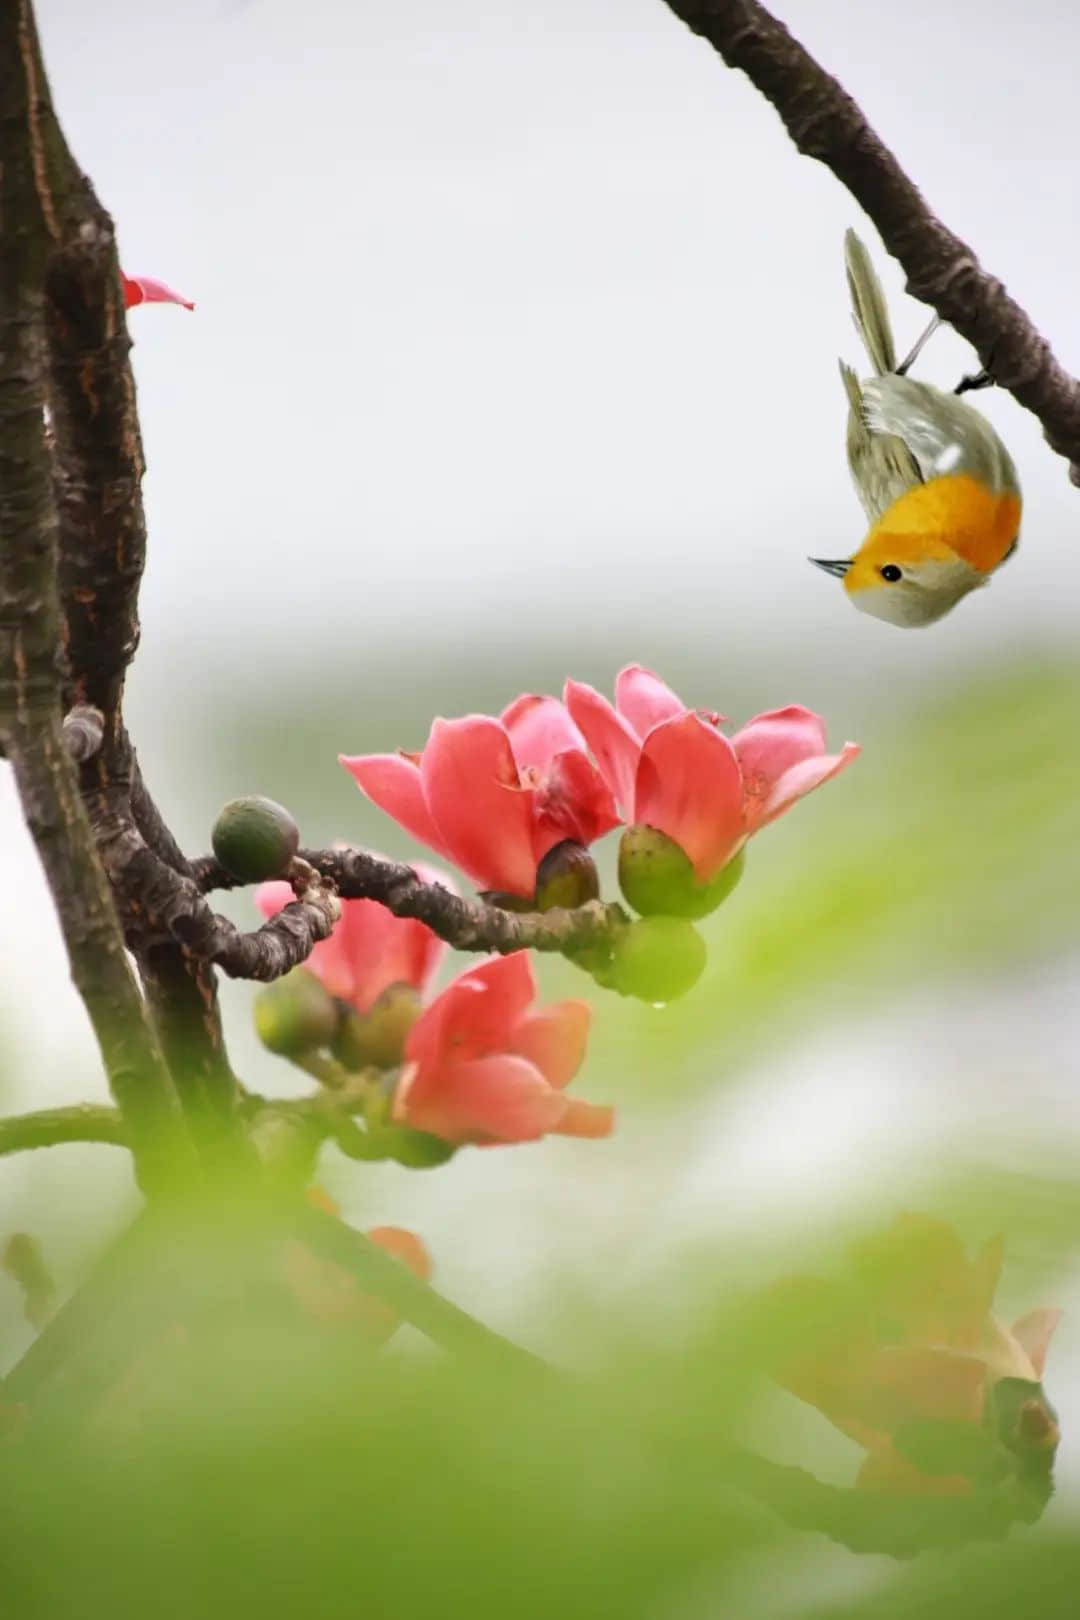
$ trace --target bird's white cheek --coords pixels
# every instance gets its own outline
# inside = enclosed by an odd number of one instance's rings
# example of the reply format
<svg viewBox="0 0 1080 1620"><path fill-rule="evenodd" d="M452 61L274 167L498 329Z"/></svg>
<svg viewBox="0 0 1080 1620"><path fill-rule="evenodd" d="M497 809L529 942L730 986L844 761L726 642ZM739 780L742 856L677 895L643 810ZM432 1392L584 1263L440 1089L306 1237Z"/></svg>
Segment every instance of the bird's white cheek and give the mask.
<svg viewBox="0 0 1080 1620"><path fill-rule="evenodd" d="M901 628L921 627L937 620L954 604L956 597L936 599L928 593L873 587L863 590L849 592L850 600L859 611Z"/></svg>

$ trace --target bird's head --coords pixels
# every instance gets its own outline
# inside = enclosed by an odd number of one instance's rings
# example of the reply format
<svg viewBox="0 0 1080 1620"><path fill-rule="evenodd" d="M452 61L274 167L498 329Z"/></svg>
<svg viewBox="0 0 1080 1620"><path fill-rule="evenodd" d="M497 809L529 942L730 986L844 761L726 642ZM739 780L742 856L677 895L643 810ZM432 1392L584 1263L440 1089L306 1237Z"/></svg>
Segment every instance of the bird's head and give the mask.
<svg viewBox="0 0 1080 1620"><path fill-rule="evenodd" d="M964 595L987 581L987 577L943 542L923 536L876 534L852 558L843 560L809 559L817 566L840 580L855 608L901 627L920 627L934 622L948 612Z"/></svg>

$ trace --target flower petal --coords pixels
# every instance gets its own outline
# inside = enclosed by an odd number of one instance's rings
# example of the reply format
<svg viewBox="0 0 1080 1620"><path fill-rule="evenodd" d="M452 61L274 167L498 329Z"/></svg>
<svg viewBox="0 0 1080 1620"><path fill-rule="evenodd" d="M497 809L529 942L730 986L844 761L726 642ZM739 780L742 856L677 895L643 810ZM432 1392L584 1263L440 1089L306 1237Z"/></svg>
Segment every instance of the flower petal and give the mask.
<svg viewBox="0 0 1080 1620"><path fill-rule="evenodd" d="M543 1007L523 1017L513 1032L507 1049L526 1058L540 1071L551 1086L559 1090L563 1089L578 1071L584 1058L591 1018L591 1006L582 1000L569 1000Z"/></svg>
<svg viewBox="0 0 1080 1620"><path fill-rule="evenodd" d="M330 991L348 1000L358 1013L366 1014L380 995L393 984L405 983L420 991L436 970L447 947L424 924L412 919L399 919L378 902L370 900L345 900L342 904L342 917L330 938L322 944L336 947L350 979L347 990L334 989L326 976L331 962L315 961L320 946L316 946L309 961Z"/></svg>
<svg viewBox="0 0 1080 1620"><path fill-rule="evenodd" d="M616 710L642 741L653 728L664 721L687 712L687 707L654 672L637 664L624 667L615 678Z"/></svg>
<svg viewBox="0 0 1080 1620"><path fill-rule="evenodd" d="M456 977L419 1017L410 1030L405 1051L406 1060L423 1066L438 1065L451 1058L476 1057L507 1050L516 1029L537 993L528 951L520 951L478 963Z"/></svg>
<svg viewBox="0 0 1080 1620"><path fill-rule="evenodd" d="M303 969L318 978L330 995L352 1001L355 989L353 958L357 948L350 939L350 910L357 906L371 906L373 902L343 901L342 915L327 939L317 942L303 964ZM270 918L296 899L292 886L284 881L273 881L260 884L255 893L255 903L266 918ZM384 908L378 907L389 920L395 921ZM366 949L362 942L360 950Z"/></svg>
<svg viewBox="0 0 1080 1620"><path fill-rule="evenodd" d="M362 792L413 836L444 856L448 854L426 803L419 768L415 761L400 754L375 754L360 756L339 755L339 762L353 777Z"/></svg>
<svg viewBox="0 0 1080 1620"><path fill-rule="evenodd" d="M557 698L525 693L505 709L499 719L509 736L514 757L520 770L532 768L544 773L555 755L568 750L585 750L585 740L564 705Z"/></svg>
<svg viewBox="0 0 1080 1620"><path fill-rule="evenodd" d="M553 1134L558 1134L593 1139L609 1136L614 1129L615 1109L607 1105L597 1105L576 1099L565 1099L565 1110L559 1122L553 1129Z"/></svg>
<svg viewBox="0 0 1080 1620"><path fill-rule="evenodd" d="M556 755L535 791L534 853L538 862L557 843L569 838L587 846L620 823L612 793L600 772L583 751L576 749Z"/></svg>
<svg viewBox="0 0 1080 1620"><path fill-rule="evenodd" d="M793 766L776 782L754 818L753 825L755 829L774 821L801 798L843 770L861 751L859 744L845 743L841 754L805 760Z"/></svg>
<svg viewBox="0 0 1080 1620"><path fill-rule="evenodd" d="M852 1411L865 1421L890 1433L911 1417L980 1422L983 1412L986 1365L982 1358L934 1346L883 1346L867 1359L865 1384L857 1400L852 1402Z"/></svg>
<svg viewBox="0 0 1080 1620"><path fill-rule="evenodd" d="M193 311L196 305L156 278L142 276L130 277L121 271L121 278L126 309L145 302L171 302Z"/></svg>
<svg viewBox="0 0 1080 1620"><path fill-rule="evenodd" d="M1058 1308L1045 1308L1032 1311L1013 1324L1011 1332L1029 1358L1037 1378L1041 1381L1044 1372L1047 1349L1063 1313Z"/></svg>
<svg viewBox="0 0 1080 1620"><path fill-rule="evenodd" d="M732 745L727 738L693 712L686 712L655 727L645 740L637 773L633 813L634 824L646 824L672 838L690 859L699 882L707 882L729 861L744 840L742 809L742 779Z"/></svg>
<svg viewBox="0 0 1080 1620"><path fill-rule="evenodd" d="M378 1226L368 1230L366 1234L369 1240L402 1262L421 1280L426 1281L431 1277L432 1263L426 1247L419 1237L409 1230L394 1226Z"/></svg>
<svg viewBox="0 0 1080 1620"><path fill-rule="evenodd" d="M799 705L758 714L731 738L742 771L748 827L758 826L760 811L779 778L790 768L804 760L824 756L826 736L824 723L818 715Z"/></svg>
<svg viewBox="0 0 1080 1620"><path fill-rule="evenodd" d="M500 1054L420 1069L403 1095L400 1088L394 1105L394 1118L451 1142L495 1140L505 1142L536 1140L557 1127L567 1108L562 1095L551 1088L531 1062L513 1055Z"/></svg>
<svg viewBox="0 0 1080 1620"><path fill-rule="evenodd" d="M444 850L481 887L529 897L535 890L536 866L532 842L533 792L522 788L508 734L499 722L487 716L474 715L454 720L436 719L419 765L425 798Z"/></svg>
<svg viewBox="0 0 1080 1620"><path fill-rule="evenodd" d="M632 814L636 773L641 749L640 741L631 727L602 695L586 684L568 680L565 687L565 703L585 738L603 777L625 818Z"/></svg>

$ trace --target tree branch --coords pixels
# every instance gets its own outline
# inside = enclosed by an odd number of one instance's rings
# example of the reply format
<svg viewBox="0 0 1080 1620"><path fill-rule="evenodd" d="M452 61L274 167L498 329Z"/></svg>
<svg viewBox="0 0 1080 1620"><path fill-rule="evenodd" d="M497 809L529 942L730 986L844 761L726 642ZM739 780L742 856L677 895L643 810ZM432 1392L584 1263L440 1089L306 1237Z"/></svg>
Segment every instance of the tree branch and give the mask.
<svg viewBox="0 0 1080 1620"><path fill-rule="evenodd" d="M121 713L125 674L139 642L138 593L146 557L146 530L141 491L144 463L113 225L86 178L78 172L53 121L52 141L73 176L62 248L51 259L47 283L50 407L60 539L59 577L69 675L65 696L69 705L94 707L102 719L98 746L82 754L81 786L100 845L140 834L160 860L186 876L186 863L143 783ZM124 926L146 986L157 1031L177 1087L204 1120L210 1116L228 1134L237 1104L237 1084L228 1061L217 999L216 978L206 956L190 954L178 940L150 940L139 926L139 912L125 908Z"/></svg>
<svg viewBox="0 0 1080 1620"><path fill-rule="evenodd" d="M1002 1539L1014 1524L1036 1522L1046 1503L1013 1476L996 1489L974 1492L969 1496L901 1496L828 1485L801 1468L781 1465L749 1451L736 1449L718 1458L718 1473L765 1505L796 1529L816 1531L858 1553L877 1553L904 1560L931 1549L960 1546L971 1542Z"/></svg>
<svg viewBox="0 0 1080 1620"><path fill-rule="evenodd" d="M524 949L572 954L579 951L608 947L629 920L618 904L593 901L573 910L556 908L543 913L516 913L479 901L456 896L441 885L424 883L412 868L355 848L303 849L299 856L335 886L342 899L371 899L380 902L397 917L419 919L455 949L507 954ZM202 892L237 887L236 882L211 855L191 862L192 875Z"/></svg>
<svg viewBox="0 0 1080 1620"><path fill-rule="evenodd" d="M1039 419L1050 447L1069 461L1072 482L1080 485L1080 384L1057 362L1046 340L1000 282L981 267L973 251L937 218L891 152L878 137L853 99L757 0L665 0L672 11L715 48L729 67L740 69L777 110L798 150L826 165L854 197L877 228L886 249L903 265L910 294L931 307L974 347L990 376Z"/></svg>
<svg viewBox="0 0 1080 1620"><path fill-rule="evenodd" d="M72 1143L96 1143L123 1146L130 1146L130 1133L119 1110L106 1105L75 1104L18 1116L0 1117L0 1157L18 1152Z"/></svg>
<svg viewBox="0 0 1080 1620"><path fill-rule="evenodd" d="M44 420L45 391L44 286L47 266L58 242L75 179L50 106L29 0L0 10L0 216L4 221L4 252L0 259L0 585L0 736L14 769L26 821L38 850L61 922L74 980L88 1010L114 1096L131 1127L137 1172L148 1192L171 1186L188 1165L190 1148L174 1089L126 958L112 899L99 862L61 726L57 585L57 522Z"/></svg>

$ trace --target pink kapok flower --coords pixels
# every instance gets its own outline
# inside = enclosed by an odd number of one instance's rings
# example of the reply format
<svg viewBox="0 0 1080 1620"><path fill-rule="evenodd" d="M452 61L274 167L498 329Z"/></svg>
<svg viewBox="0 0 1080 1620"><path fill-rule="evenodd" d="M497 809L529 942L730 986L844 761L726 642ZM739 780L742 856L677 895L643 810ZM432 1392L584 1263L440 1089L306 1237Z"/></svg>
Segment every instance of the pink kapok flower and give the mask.
<svg viewBox="0 0 1080 1620"><path fill-rule="evenodd" d="M795 705L756 716L729 740L719 729L721 715L689 708L651 671L634 664L618 673L615 706L588 685L568 680L564 695L567 708L587 742L627 824L649 826L677 843L691 862L698 883L707 883L735 856L750 836L789 809L797 800L842 770L860 751L849 742L838 755L826 754L824 721L807 709Z"/></svg>
<svg viewBox="0 0 1080 1620"><path fill-rule="evenodd" d="M553 698L529 694L518 698L497 718L480 715L434 720L424 752L339 757L362 791L416 838L467 873L480 888L533 898L539 861L557 844L569 839L586 846L619 823L612 795L604 776L587 756L585 740L562 704Z"/></svg>
<svg viewBox="0 0 1080 1620"><path fill-rule="evenodd" d="M996 1238L969 1260L956 1233L947 1224L922 1215L902 1214L889 1228L852 1249L852 1276L845 1282L794 1276L775 1285L764 1295L769 1311L777 1310L784 1344L770 1370L779 1383L819 1410L868 1452L856 1481L861 1488L905 1494L968 1494L973 1484L964 1473L923 1470L910 1455L912 1445L930 1425L977 1437L989 1430L1033 1472L1049 1468L1058 1439L1056 1420L1040 1388L1048 1345L1061 1314L1058 1310L1035 1310L1007 1328L991 1311L1003 1257L1003 1244Z"/></svg>
<svg viewBox="0 0 1080 1620"><path fill-rule="evenodd" d="M307 1244L292 1239L284 1246L283 1261L285 1283L304 1314L325 1324L360 1330L371 1343L382 1344L395 1331L400 1319L392 1308L363 1291L353 1274L335 1262L313 1252ZM393 1226L378 1226L367 1231L368 1239L408 1267L421 1281L429 1281L432 1270L431 1258L422 1240L411 1231ZM322 1187L312 1185L305 1194L311 1204L338 1219L341 1209Z"/></svg>
<svg viewBox="0 0 1080 1620"><path fill-rule="evenodd" d="M584 1058L590 1015L589 1004L574 999L533 1010L536 988L527 952L518 952L475 965L453 981L420 1016L407 1037L406 1062L393 1104L393 1120L454 1143L494 1144L535 1140L549 1133L594 1137L611 1134L614 1110L565 1097L564 1091Z"/></svg>
<svg viewBox="0 0 1080 1620"><path fill-rule="evenodd" d="M426 925L414 919L399 919L379 902L361 899L346 899L341 902L341 916L328 939L317 942L303 967L319 979L330 995L348 1003L359 1015L367 1014L384 991L395 985L406 984L423 995L432 983L448 947ZM271 917L296 898L288 882L274 881L260 884L254 898L264 916ZM414 868L425 883L439 883L453 891L453 884L444 873L418 862Z"/></svg>
<svg viewBox="0 0 1080 1620"><path fill-rule="evenodd" d="M125 308L129 309L144 302L169 302L178 304L189 310L194 310L195 305L164 283L152 277L129 277L121 270L121 278L124 295Z"/></svg>

